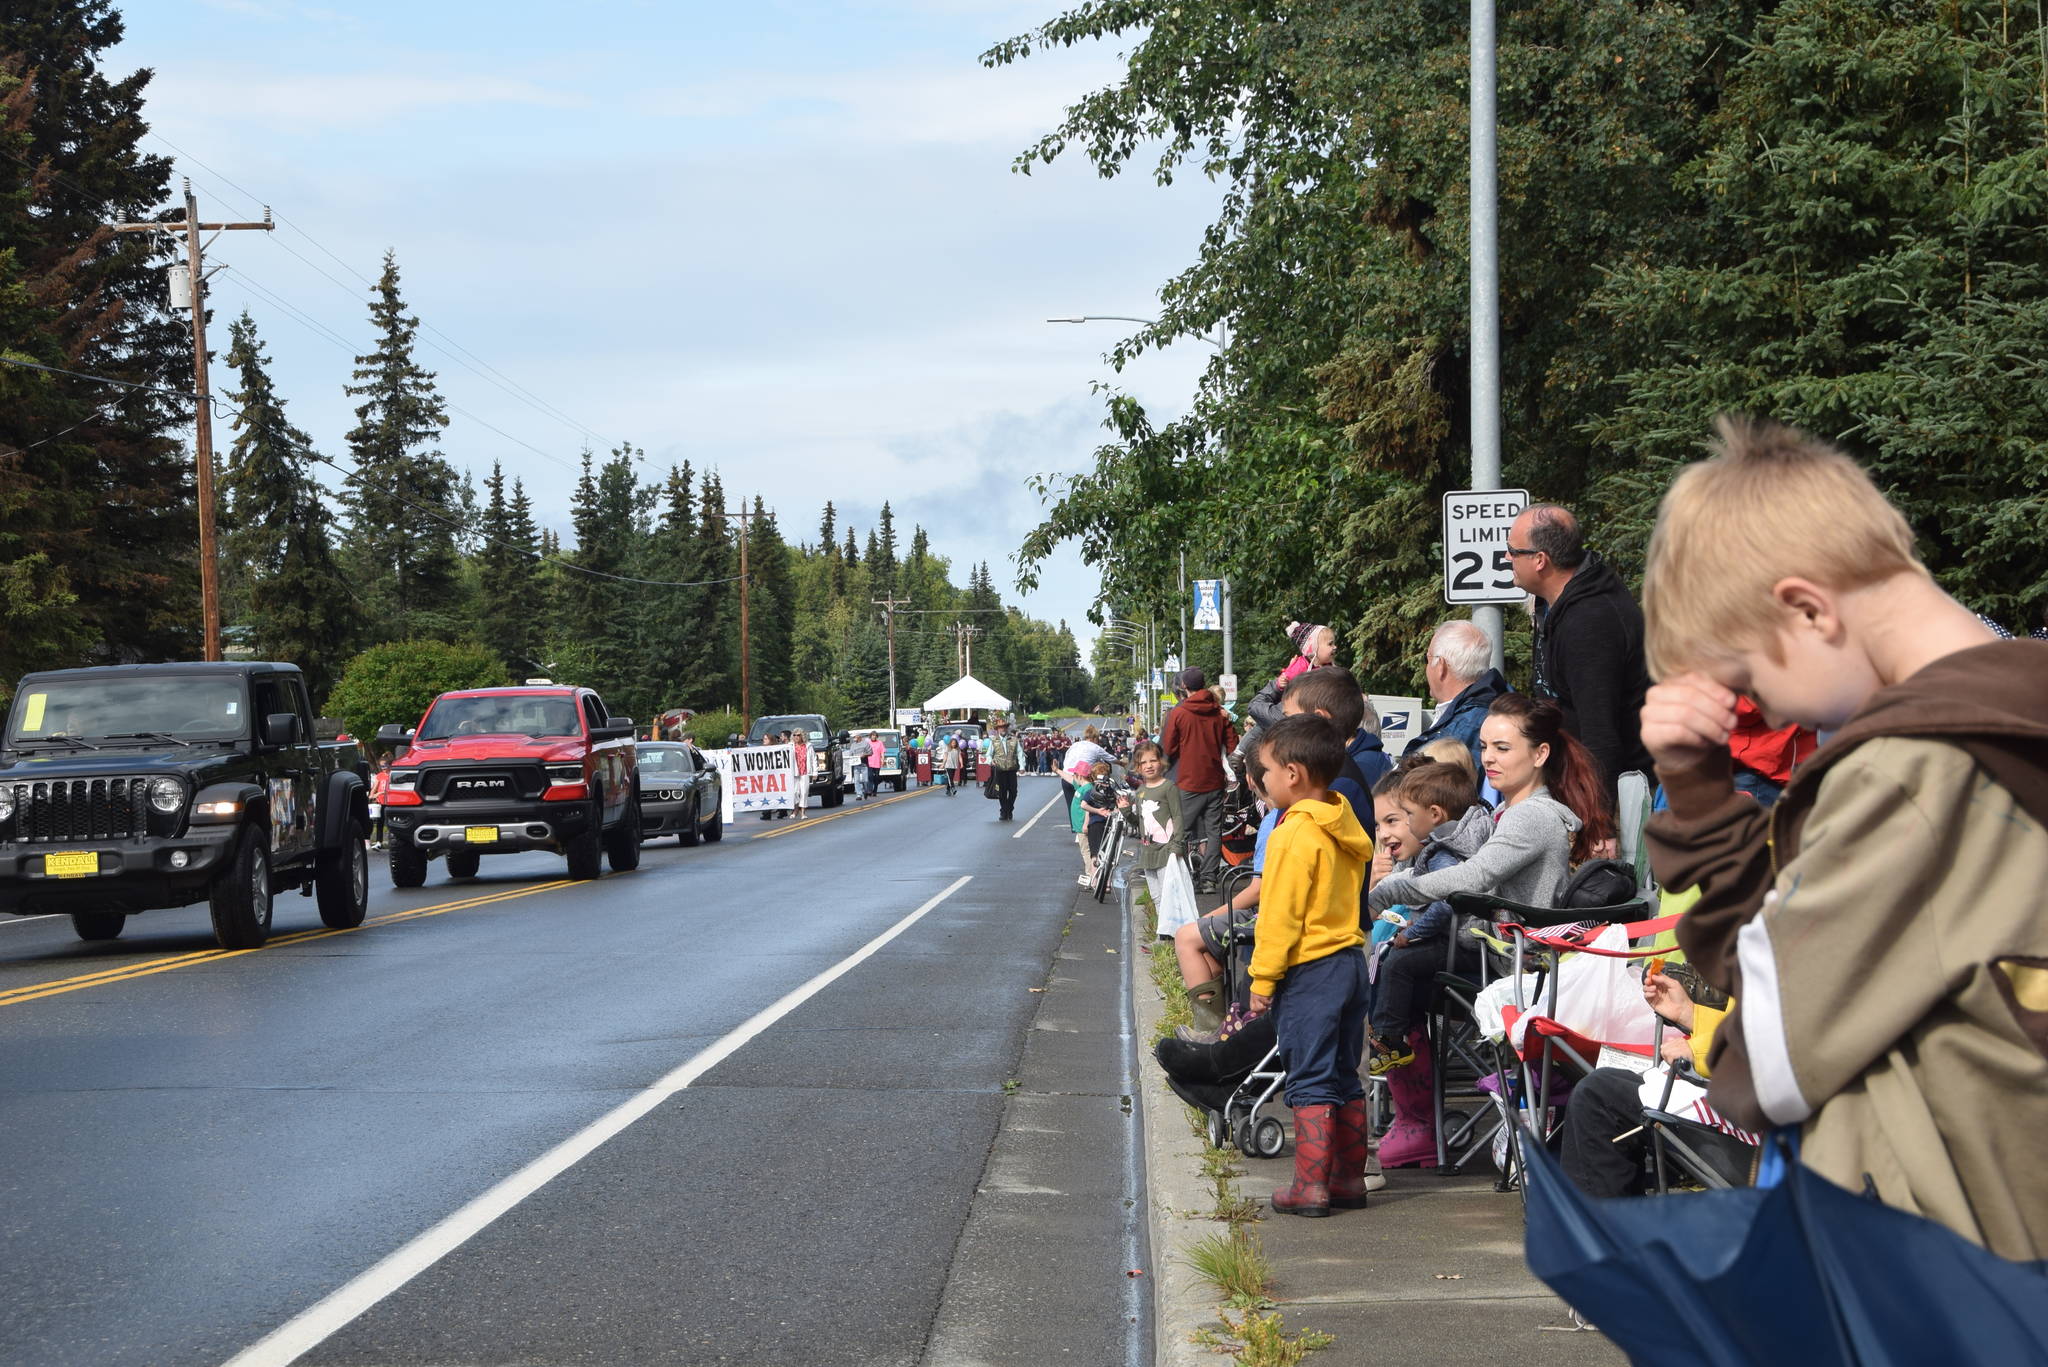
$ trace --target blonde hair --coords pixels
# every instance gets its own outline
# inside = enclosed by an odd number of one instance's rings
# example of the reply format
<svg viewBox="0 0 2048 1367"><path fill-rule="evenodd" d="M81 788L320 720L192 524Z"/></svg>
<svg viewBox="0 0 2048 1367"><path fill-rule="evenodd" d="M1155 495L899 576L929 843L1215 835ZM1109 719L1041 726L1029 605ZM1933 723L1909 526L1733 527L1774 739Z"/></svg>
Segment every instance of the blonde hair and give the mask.
<svg viewBox="0 0 2048 1367"><path fill-rule="evenodd" d="M1646 560L1643 588L1647 663L1652 674L1663 679L1708 659L1760 648L1777 661L1777 631L1781 621L1772 588L1786 577L1802 577L1830 590L1851 591L1907 572L1930 577L1915 553L1913 532L1860 466L1833 446L1790 427L1725 414L1716 420L1709 458L1681 470L1661 501Z"/></svg>
<svg viewBox="0 0 2048 1367"><path fill-rule="evenodd" d="M1463 742L1448 736L1430 741L1421 746L1418 752L1440 763L1461 765L1470 780L1476 785L1478 778L1478 771L1469 747Z"/></svg>

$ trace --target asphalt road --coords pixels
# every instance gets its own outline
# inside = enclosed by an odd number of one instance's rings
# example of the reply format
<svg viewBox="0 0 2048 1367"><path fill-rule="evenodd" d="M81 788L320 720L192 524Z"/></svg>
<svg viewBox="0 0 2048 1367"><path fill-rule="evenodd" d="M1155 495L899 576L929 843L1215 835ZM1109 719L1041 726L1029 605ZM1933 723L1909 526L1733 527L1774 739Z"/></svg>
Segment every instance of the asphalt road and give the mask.
<svg viewBox="0 0 2048 1367"><path fill-rule="evenodd" d="M202 907L137 916L115 943L83 945L61 918L0 922L0 1261L0 1360L10 1364L361 1363L578 1363L915 1364L959 1360L1112 1364L1150 1357L1143 1305L1126 1274L1140 1200L1127 1095L1128 1017L1111 976L1060 972L1062 962L1116 964L1116 910L1076 898L1074 853L1056 807L1025 831L1056 785L1027 777L1014 825L975 793L928 790L776 823L742 822L717 846L650 843L638 872L574 885L542 854L486 860L482 877L396 893L377 869L369 924L358 932L322 932L311 899L280 898L273 941L261 952L215 951ZM1004 1262L1025 1248L1033 1266L1012 1279Z"/></svg>

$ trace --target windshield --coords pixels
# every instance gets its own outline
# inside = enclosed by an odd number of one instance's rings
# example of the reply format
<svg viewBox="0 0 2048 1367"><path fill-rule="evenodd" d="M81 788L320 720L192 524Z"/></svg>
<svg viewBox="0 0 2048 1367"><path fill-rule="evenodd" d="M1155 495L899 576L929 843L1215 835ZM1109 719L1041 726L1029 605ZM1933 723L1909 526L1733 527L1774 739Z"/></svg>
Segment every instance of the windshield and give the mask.
<svg viewBox="0 0 2048 1367"><path fill-rule="evenodd" d="M659 776L682 776L694 772L685 751L679 747L642 747L638 753L637 769L642 775Z"/></svg>
<svg viewBox="0 0 2048 1367"><path fill-rule="evenodd" d="M87 675L75 679L40 681L29 686L15 699L6 732L10 743L67 735L89 738L157 732L188 738L211 737L237 738L248 734L244 687L241 676L203 676L115 677Z"/></svg>
<svg viewBox="0 0 2048 1367"><path fill-rule="evenodd" d="M434 704L418 733L417 740L442 740L469 735L517 735L540 738L574 737L582 734L573 697L536 695L445 697Z"/></svg>
<svg viewBox="0 0 2048 1367"><path fill-rule="evenodd" d="M815 715L806 715L758 718L748 732L749 744L760 744L767 735L787 730L806 734L813 745L827 745L827 736L823 718Z"/></svg>

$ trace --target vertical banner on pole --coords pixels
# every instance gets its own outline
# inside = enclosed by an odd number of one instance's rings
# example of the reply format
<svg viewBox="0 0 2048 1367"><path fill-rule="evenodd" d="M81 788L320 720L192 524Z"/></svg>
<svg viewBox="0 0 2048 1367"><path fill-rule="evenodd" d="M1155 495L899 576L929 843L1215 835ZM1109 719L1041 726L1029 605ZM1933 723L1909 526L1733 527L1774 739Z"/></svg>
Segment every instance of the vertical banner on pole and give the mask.
<svg viewBox="0 0 2048 1367"><path fill-rule="evenodd" d="M1194 612L1193 629L1199 631L1219 631L1223 630L1222 605L1222 581L1218 579L1194 580Z"/></svg>

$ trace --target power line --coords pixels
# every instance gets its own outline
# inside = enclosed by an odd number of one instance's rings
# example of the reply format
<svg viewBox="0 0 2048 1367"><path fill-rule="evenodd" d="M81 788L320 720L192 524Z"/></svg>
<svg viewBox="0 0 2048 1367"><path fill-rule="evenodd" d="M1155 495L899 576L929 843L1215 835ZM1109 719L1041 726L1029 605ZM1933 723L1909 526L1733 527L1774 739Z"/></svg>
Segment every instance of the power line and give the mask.
<svg viewBox="0 0 2048 1367"><path fill-rule="evenodd" d="M586 576L614 581L656 587L704 587L740 582L747 576L736 576L698 581L665 581L613 574L584 567L561 557L549 556L511 545L495 538L481 537L483 541ZM174 396L196 403L196 392L168 386L152 385L37 363L0 355L0 364L135 390ZM215 399L219 407L248 423L256 425L297 452L340 473L344 482L363 478L360 471L350 471L332 459L265 424L258 424L242 409ZM395 494L398 501L467 535L476 535L473 529L429 506Z"/></svg>
<svg viewBox="0 0 2048 1367"><path fill-rule="evenodd" d="M434 324L422 320L422 327L445 341L453 352L429 340L427 344L512 396L588 438L605 444L609 439L569 415L503 373ZM344 270L373 289L378 284L297 224L281 214L273 214L277 222L291 229ZM145 134L255 203L262 203L259 197L151 129ZM281 241L278 245L353 298L358 297L355 290L336 279Z"/></svg>

